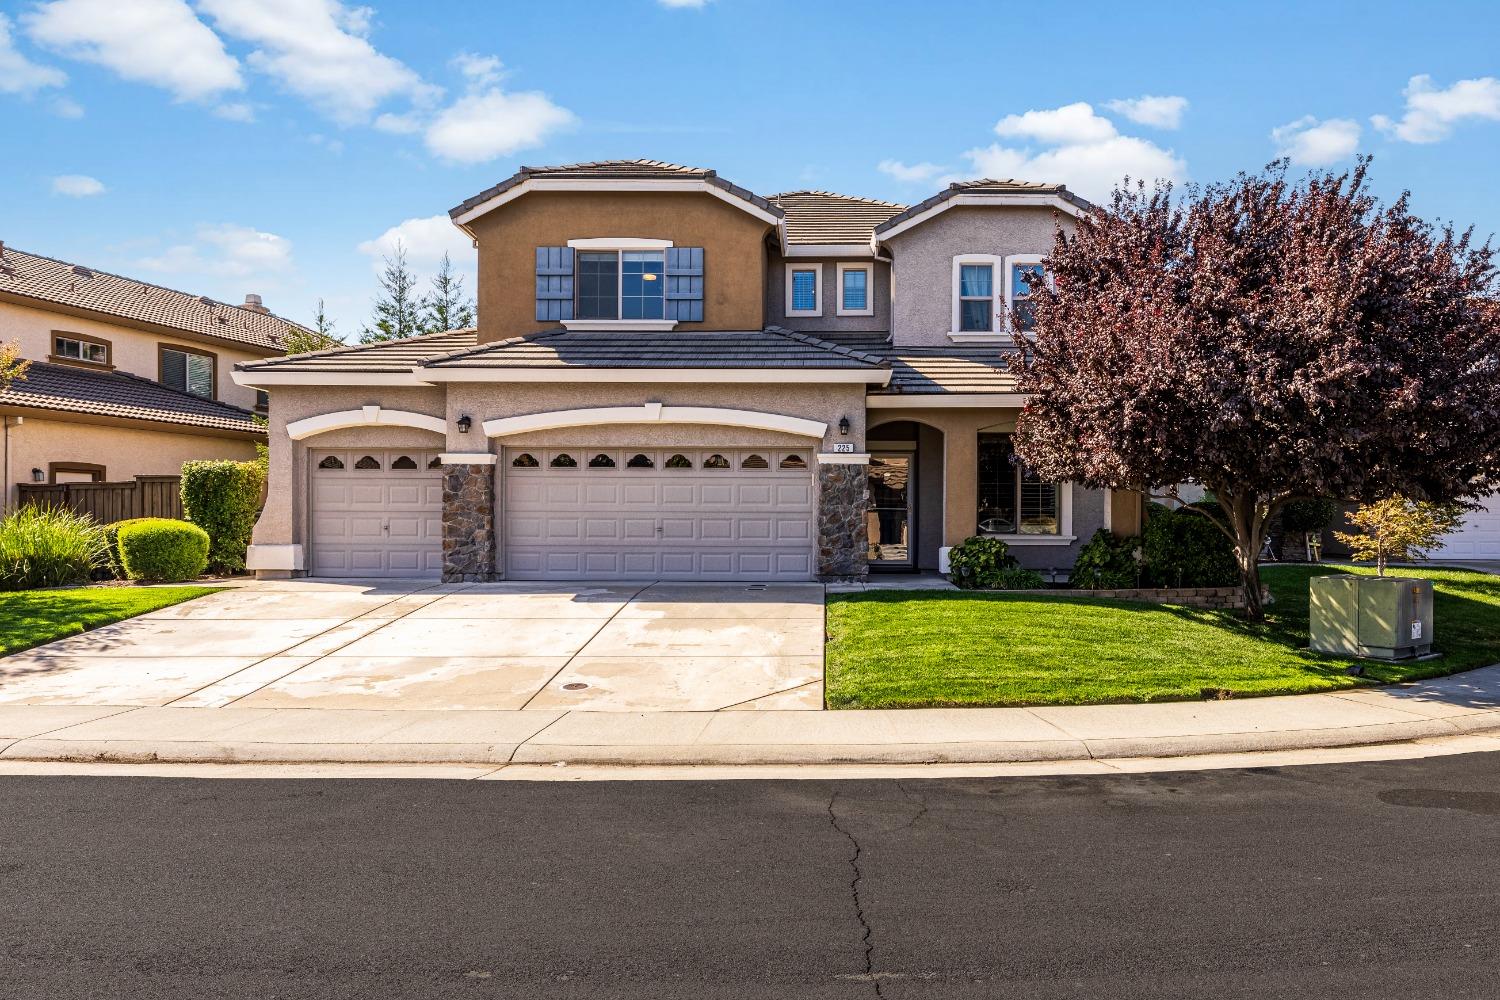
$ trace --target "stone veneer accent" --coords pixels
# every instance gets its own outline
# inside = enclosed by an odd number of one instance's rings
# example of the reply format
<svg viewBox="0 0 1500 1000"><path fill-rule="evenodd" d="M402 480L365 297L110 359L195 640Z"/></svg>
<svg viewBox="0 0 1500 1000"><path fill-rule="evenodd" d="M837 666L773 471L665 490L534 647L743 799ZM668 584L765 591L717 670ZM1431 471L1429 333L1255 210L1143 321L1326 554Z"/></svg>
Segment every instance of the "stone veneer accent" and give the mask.
<svg viewBox="0 0 1500 1000"><path fill-rule="evenodd" d="M818 502L817 573L822 580L865 579L868 575L867 546L867 466L860 464L819 464L818 469Z"/></svg>
<svg viewBox="0 0 1500 1000"><path fill-rule="evenodd" d="M494 528L494 466L487 464L458 464L444 466L443 486L442 541L444 562L442 582L486 582L496 579L496 542Z"/></svg>

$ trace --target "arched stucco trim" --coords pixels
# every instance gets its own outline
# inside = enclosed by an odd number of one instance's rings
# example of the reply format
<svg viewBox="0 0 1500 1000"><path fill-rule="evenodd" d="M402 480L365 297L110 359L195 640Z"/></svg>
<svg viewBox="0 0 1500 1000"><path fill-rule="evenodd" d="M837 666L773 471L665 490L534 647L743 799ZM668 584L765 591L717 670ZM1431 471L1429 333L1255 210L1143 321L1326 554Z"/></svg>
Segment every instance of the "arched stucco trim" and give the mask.
<svg viewBox="0 0 1500 1000"><path fill-rule="evenodd" d="M829 426L824 422L768 412L715 407L681 406L647 403L640 406L599 407L552 411L484 421L483 428L487 436L496 437L526 432L606 424L662 423L720 425L781 432L821 439Z"/></svg>
<svg viewBox="0 0 1500 1000"><path fill-rule="evenodd" d="M326 432L355 427L378 426L397 426L421 429L442 435L446 433L446 424L443 418L410 411L384 409L376 404L357 409L337 411L303 418L287 424L287 434L293 440L300 440Z"/></svg>

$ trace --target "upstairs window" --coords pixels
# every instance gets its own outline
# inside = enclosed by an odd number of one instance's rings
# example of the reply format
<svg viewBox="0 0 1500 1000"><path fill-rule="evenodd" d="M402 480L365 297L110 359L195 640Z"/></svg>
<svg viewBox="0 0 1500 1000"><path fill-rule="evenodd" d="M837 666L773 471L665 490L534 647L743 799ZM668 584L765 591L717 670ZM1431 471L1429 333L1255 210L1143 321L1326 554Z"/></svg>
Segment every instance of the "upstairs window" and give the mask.
<svg viewBox="0 0 1500 1000"><path fill-rule="evenodd" d="M110 364L110 347L107 342L75 335L56 335L54 339L53 356L59 359L75 361L104 366Z"/></svg>
<svg viewBox="0 0 1500 1000"><path fill-rule="evenodd" d="M994 325L994 264L987 263L960 263L958 287L958 332L992 332Z"/></svg>
<svg viewBox="0 0 1500 1000"><path fill-rule="evenodd" d="M665 317L665 257L662 251L582 251L577 254L578 264L577 305L575 315L578 319L629 320L659 320Z"/></svg>
<svg viewBox="0 0 1500 1000"><path fill-rule="evenodd" d="M215 398L215 357L212 353L162 346L159 350L159 382L165 386L205 398Z"/></svg>
<svg viewBox="0 0 1500 1000"><path fill-rule="evenodd" d="M1009 259L1007 276L1009 284L1007 299L1010 305L1012 330L1028 333L1035 327L1035 319L1032 306L1032 292L1046 280L1045 270L1039 256L1014 256Z"/></svg>
<svg viewBox="0 0 1500 1000"><path fill-rule="evenodd" d="M790 317L812 317L821 316L821 286L822 264L800 265L788 265L787 267L786 286L786 315Z"/></svg>
<svg viewBox="0 0 1500 1000"><path fill-rule="evenodd" d="M839 263L837 268L839 279L839 299L837 314L841 316L866 316L873 315L873 302L871 284L871 269L868 265Z"/></svg>

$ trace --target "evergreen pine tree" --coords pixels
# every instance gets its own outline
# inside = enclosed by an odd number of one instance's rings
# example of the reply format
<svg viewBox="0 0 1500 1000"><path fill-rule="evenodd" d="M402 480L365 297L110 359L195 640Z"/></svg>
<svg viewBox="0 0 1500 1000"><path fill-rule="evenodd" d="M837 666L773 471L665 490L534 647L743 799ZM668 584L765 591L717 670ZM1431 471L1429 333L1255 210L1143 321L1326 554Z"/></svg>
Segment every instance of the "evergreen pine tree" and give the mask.
<svg viewBox="0 0 1500 1000"><path fill-rule="evenodd" d="M432 290L425 300L425 307L423 311L423 332L440 332L473 326L475 322L474 300L464 295L462 275L454 273L448 253L444 252L437 272L431 280Z"/></svg>
<svg viewBox="0 0 1500 1000"><path fill-rule="evenodd" d="M384 257L384 267L379 279L382 295L375 301L373 323L361 330L360 343L367 343L408 338L424 332L423 315L426 300L417 291L416 278L407 264L405 246L398 242L392 255Z"/></svg>

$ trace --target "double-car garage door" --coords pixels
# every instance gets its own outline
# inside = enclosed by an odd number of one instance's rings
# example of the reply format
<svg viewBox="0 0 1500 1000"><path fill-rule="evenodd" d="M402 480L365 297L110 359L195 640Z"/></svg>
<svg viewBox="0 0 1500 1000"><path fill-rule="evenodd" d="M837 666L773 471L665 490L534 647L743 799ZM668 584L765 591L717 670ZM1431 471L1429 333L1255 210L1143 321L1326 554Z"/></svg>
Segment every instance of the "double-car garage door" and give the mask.
<svg viewBox="0 0 1500 1000"><path fill-rule="evenodd" d="M814 492L808 451L779 449L697 449L646 447L612 448L506 449L502 456L504 531L501 546L507 580L576 580L649 579L803 581L813 578Z"/></svg>
<svg viewBox="0 0 1500 1000"><path fill-rule="evenodd" d="M508 448L501 455L501 552L507 580L587 580L642 579L797 581L813 579L815 499L810 451L783 448L691 449L690 448ZM344 450L312 452L310 570L314 575L353 577L433 577L441 574L442 473L436 450Z"/></svg>

